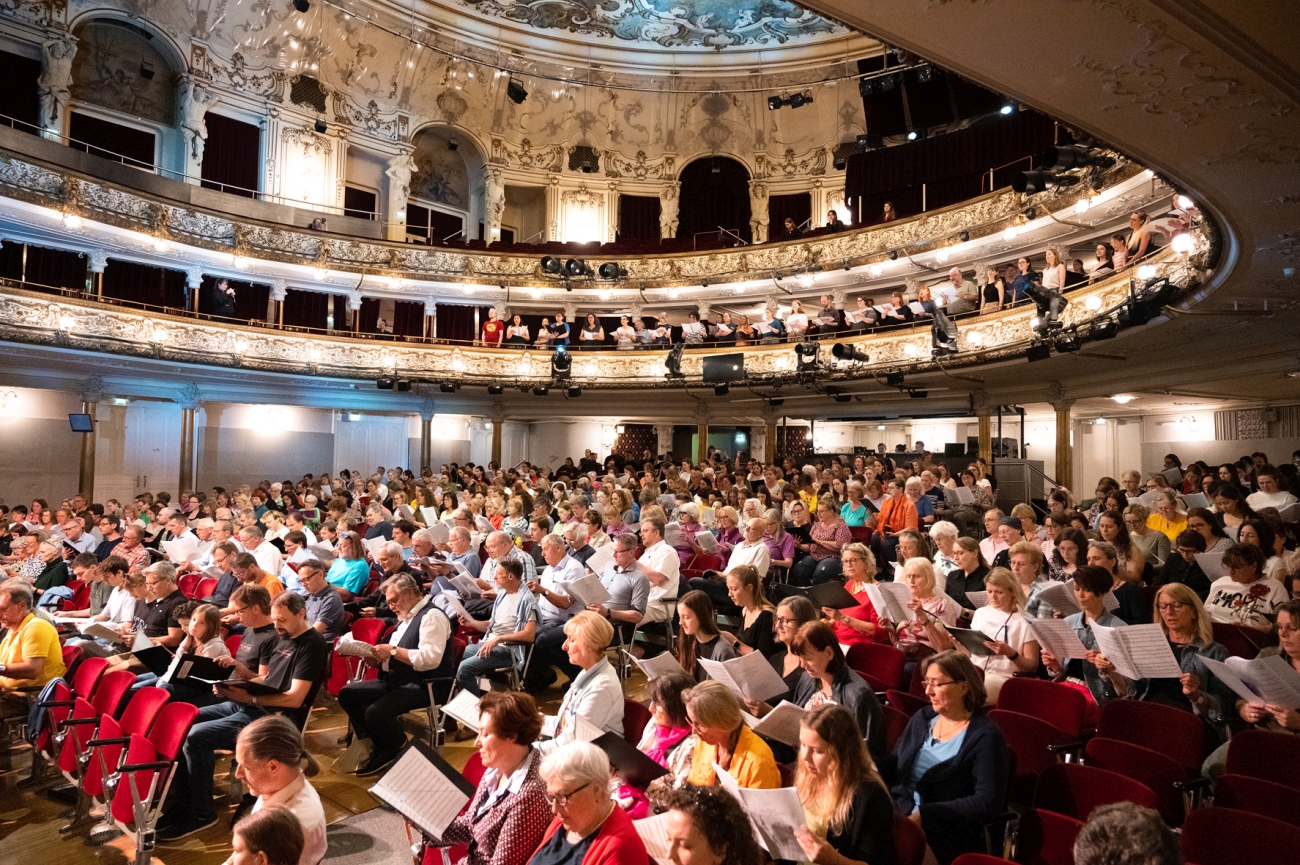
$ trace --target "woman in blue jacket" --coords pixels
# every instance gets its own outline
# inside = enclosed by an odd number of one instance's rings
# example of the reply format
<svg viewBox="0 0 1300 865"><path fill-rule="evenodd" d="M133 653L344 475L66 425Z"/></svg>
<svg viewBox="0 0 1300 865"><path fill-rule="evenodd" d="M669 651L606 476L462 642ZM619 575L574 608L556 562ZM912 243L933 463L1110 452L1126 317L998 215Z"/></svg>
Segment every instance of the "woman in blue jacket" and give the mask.
<svg viewBox="0 0 1300 865"><path fill-rule="evenodd" d="M921 661L925 691L932 705L915 713L896 746L897 781L892 791L896 809L920 825L938 861L945 864L966 852L985 852L982 825L1004 813L1009 770L1007 747L999 729L983 712L985 692L978 672L965 655L946 650Z"/></svg>

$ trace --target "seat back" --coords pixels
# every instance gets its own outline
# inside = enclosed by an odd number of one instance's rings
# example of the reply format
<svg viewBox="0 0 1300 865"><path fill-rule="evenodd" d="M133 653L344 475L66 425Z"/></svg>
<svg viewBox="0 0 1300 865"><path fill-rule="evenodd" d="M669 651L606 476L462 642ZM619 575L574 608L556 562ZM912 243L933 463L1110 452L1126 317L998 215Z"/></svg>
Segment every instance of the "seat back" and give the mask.
<svg viewBox="0 0 1300 865"><path fill-rule="evenodd" d="M866 544L870 543L872 536L872 529L868 527L849 526L851 536L855 542Z"/></svg>
<svg viewBox="0 0 1300 865"><path fill-rule="evenodd" d="M1229 623L1214 622L1212 625L1214 641L1224 646L1230 656L1240 657L1250 661L1258 655L1260 648L1252 639L1250 635L1239 627Z"/></svg>
<svg viewBox="0 0 1300 865"><path fill-rule="evenodd" d="M136 734L147 735L160 711L170 698L170 693L162 688L154 687L144 687L135 691L121 716L120 725L127 735Z"/></svg>
<svg viewBox="0 0 1300 865"><path fill-rule="evenodd" d="M1300 739L1291 734L1249 729L1233 735L1230 740L1225 773L1248 776L1300 789Z"/></svg>
<svg viewBox="0 0 1300 865"><path fill-rule="evenodd" d="M1007 861L999 857L986 854L976 853L966 853L959 856L953 861L952 865L1003 865Z"/></svg>
<svg viewBox="0 0 1300 865"><path fill-rule="evenodd" d="M1187 779L1184 769L1164 754L1126 742L1096 737L1087 742L1086 761L1088 765L1118 773L1147 785L1156 796L1158 809L1163 819L1172 826L1182 825L1185 808L1182 794L1174 785Z"/></svg>
<svg viewBox="0 0 1300 865"><path fill-rule="evenodd" d="M1058 728L1039 718L1017 712L994 708L988 712L988 716L1001 730L1009 748L1016 753L1019 772L1023 775L1037 775L1048 766L1058 762L1056 755L1050 751L1048 747L1070 743L1071 738Z"/></svg>
<svg viewBox="0 0 1300 865"><path fill-rule="evenodd" d="M135 674L124 670L107 673L101 678L91 699L96 709L96 715L109 714L116 716L123 700L135 680Z"/></svg>
<svg viewBox="0 0 1300 865"><path fill-rule="evenodd" d="M162 707L149 731L148 740L151 748L159 760L175 760L199 711L198 707L188 703L172 702Z"/></svg>
<svg viewBox="0 0 1300 865"><path fill-rule="evenodd" d="M779 773L782 787L794 787L796 778L796 766L793 764L776 762Z"/></svg>
<svg viewBox="0 0 1300 865"><path fill-rule="evenodd" d="M882 709L884 713L886 725L885 731L887 752L892 754L896 744L905 730L911 718L908 714L890 705L882 705Z"/></svg>
<svg viewBox="0 0 1300 865"><path fill-rule="evenodd" d="M205 577L200 579L194 591L194 597L201 599L206 598L212 595L219 583L219 579L212 577Z"/></svg>
<svg viewBox="0 0 1300 865"><path fill-rule="evenodd" d="M60 600L58 609L62 611L69 611L87 609L89 605L90 593L88 584L81 580L73 578L63 585L72 593L72 597Z"/></svg>
<svg viewBox="0 0 1300 865"><path fill-rule="evenodd" d="M1117 773L1095 767L1074 763L1056 763L1045 768L1039 776L1033 804L1035 808L1040 808L1085 821L1096 807L1117 802L1129 802L1155 810L1157 802L1154 792L1147 786Z"/></svg>
<svg viewBox="0 0 1300 865"><path fill-rule="evenodd" d="M997 708L1032 716L1047 722L1060 730L1068 736L1076 738L1081 735L1087 700L1081 691L1060 683L1028 678L1013 677L1002 684L997 701Z"/></svg>
<svg viewBox="0 0 1300 865"><path fill-rule="evenodd" d="M92 694L109 665L109 661L105 658L90 657L82 659L69 679L73 693L87 697ZM73 652L79 657L81 653L81 648L64 646L63 651L66 666L69 652Z"/></svg>
<svg viewBox="0 0 1300 865"><path fill-rule="evenodd" d="M78 757L87 750L87 744L94 736L95 724L72 724L65 727L67 734L58 753L58 768L65 773L76 772ZM70 720L78 721L98 718L101 713L97 712L93 703L83 697L75 697Z"/></svg>
<svg viewBox="0 0 1300 865"><path fill-rule="evenodd" d="M625 699L624 704L623 723L624 737L627 742L635 746L639 743L645 728L651 720L651 712L647 707L636 701Z"/></svg>
<svg viewBox="0 0 1300 865"><path fill-rule="evenodd" d="M1181 766L1192 776L1198 774L1204 758L1204 726L1196 715L1168 705L1137 700L1122 699L1107 701L1101 708L1096 736L1129 742L1165 754Z"/></svg>
<svg viewBox="0 0 1300 865"><path fill-rule="evenodd" d="M97 799L103 795L103 780L105 776L115 770L123 747L121 743L94 745L82 779L82 788L86 794ZM95 740L110 740L124 737L122 728L111 715L103 715L100 719Z"/></svg>
<svg viewBox="0 0 1300 865"><path fill-rule="evenodd" d="M83 650L78 646L63 645L61 651L64 667L64 678L69 679L73 677L83 657Z"/></svg>
<svg viewBox="0 0 1300 865"><path fill-rule="evenodd" d="M72 705L50 706L45 714L45 726L38 734L35 744L37 750L48 756L52 743L52 733L58 730L66 719L71 715ZM64 681L56 681L50 696L50 701L68 704L73 700L74 692Z"/></svg>
<svg viewBox="0 0 1300 865"><path fill-rule="evenodd" d="M850 647L846 657L849 667L864 676L869 675L883 683L889 688L896 688L900 687L906 661L906 657L902 651L891 645L875 643L858 643Z"/></svg>
<svg viewBox="0 0 1300 865"><path fill-rule="evenodd" d="M154 771L150 769L124 772L116 788L110 808L112 819L124 826L133 826L135 822L135 811L134 804L137 799L146 803L150 800ZM154 762L158 759L154 749L145 737L133 734L127 747L126 766L145 764Z"/></svg>
<svg viewBox="0 0 1300 865"><path fill-rule="evenodd" d="M480 751L474 750L471 754L464 767L461 772L462 776L476 786L478 785L486 771L486 769L482 762Z"/></svg>
<svg viewBox="0 0 1300 865"><path fill-rule="evenodd" d="M225 638L224 643L232 657L236 655L242 643L242 634L233 634Z"/></svg>
<svg viewBox="0 0 1300 865"><path fill-rule="evenodd" d="M1074 865L1073 847L1077 836L1084 825L1083 821L1051 811L1040 809L1030 809L1022 815L1019 825L1014 861L1026 865Z"/></svg>
<svg viewBox="0 0 1300 865"><path fill-rule="evenodd" d="M927 844L924 832L919 825L906 817L895 812L892 816L892 824L891 828L895 849L895 862L899 865L922 865L925 858Z"/></svg>
<svg viewBox="0 0 1300 865"><path fill-rule="evenodd" d="M889 689L887 693L887 699L889 704L906 713L909 717L918 711L930 705L929 700L923 698L904 691Z"/></svg>
<svg viewBox="0 0 1300 865"><path fill-rule="evenodd" d="M177 587L186 598L195 598L200 596L196 594L196 589L202 577L201 573L195 572L191 572L180 575L177 579Z"/></svg>
<svg viewBox="0 0 1300 865"><path fill-rule="evenodd" d="M1270 781L1241 775L1223 774L1214 785L1214 806L1245 811L1300 826L1300 790Z"/></svg>
<svg viewBox="0 0 1300 865"><path fill-rule="evenodd" d="M1189 814L1183 826L1180 844L1186 861L1204 865L1292 865L1300 848L1300 827L1261 815L1224 807L1197 808Z"/></svg>
<svg viewBox="0 0 1300 865"><path fill-rule="evenodd" d="M389 626L384 620L375 618L360 618L353 623L352 630L353 638L373 645L377 645Z"/></svg>

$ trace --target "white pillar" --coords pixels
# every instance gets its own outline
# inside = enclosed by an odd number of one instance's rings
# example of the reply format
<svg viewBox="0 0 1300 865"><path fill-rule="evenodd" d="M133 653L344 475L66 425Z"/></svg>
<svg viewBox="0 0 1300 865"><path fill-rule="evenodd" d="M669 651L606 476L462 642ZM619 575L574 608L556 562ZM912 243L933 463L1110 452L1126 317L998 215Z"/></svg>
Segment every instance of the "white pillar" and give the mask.
<svg viewBox="0 0 1300 865"><path fill-rule="evenodd" d="M752 234L752 242L756 244L766 242L768 238L769 217L768 210L768 191L765 183L758 181L750 181L749 186L750 195L751 213L750 225Z"/></svg>
<svg viewBox="0 0 1300 865"><path fill-rule="evenodd" d="M386 230L388 240L405 241L407 215L406 211L411 178L417 167L412 156L413 148L404 150L390 159L385 172L388 178L388 185L383 214L387 226Z"/></svg>
<svg viewBox="0 0 1300 865"><path fill-rule="evenodd" d="M67 121L66 110L71 97L70 88L72 81L72 64L77 51L77 40L71 33L63 30L54 30L42 44L42 70L38 78L37 87L40 104L40 127L42 136L58 142L64 133Z"/></svg>
<svg viewBox="0 0 1300 865"><path fill-rule="evenodd" d="M485 211L484 216L485 240L491 243L501 241L501 226L504 213L505 201L504 177L501 168L487 164L484 168L484 187Z"/></svg>
<svg viewBox="0 0 1300 865"><path fill-rule="evenodd" d="M680 182L674 180L665 182L660 189L661 212L660 217L660 227L661 239L676 237L678 226Z"/></svg>

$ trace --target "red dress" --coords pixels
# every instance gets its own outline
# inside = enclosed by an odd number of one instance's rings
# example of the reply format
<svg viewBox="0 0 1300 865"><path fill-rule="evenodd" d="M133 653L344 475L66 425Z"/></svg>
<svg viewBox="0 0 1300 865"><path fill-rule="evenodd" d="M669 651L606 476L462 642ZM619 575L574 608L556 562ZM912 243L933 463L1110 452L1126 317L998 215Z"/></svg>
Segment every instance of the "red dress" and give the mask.
<svg viewBox="0 0 1300 865"><path fill-rule="evenodd" d="M832 622L831 625L839 642L844 645L851 646L863 643L874 642L889 643L889 638L884 629L879 627L879 617L865 590L858 593L850 592L854 598L860 601L860 606L846 608L842 610L846 617L872 623L877 626L874 637L870 637L845 623Z"/></svg>

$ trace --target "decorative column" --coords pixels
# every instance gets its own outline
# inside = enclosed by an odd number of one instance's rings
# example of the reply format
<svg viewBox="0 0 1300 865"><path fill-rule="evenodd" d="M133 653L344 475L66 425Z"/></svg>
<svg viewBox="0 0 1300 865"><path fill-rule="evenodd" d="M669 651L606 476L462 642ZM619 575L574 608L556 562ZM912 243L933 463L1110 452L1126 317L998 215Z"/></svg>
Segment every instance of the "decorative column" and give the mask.
<svg viewBox="0 0 1300 865"><path fill-rule="evenodd" d="M186 310L197 313L199 309L199 292L204 274L202 266L191 266L186 269Z"/></svg>
<svg viewBox="0 0 1300 865"><path fill-rule="evenodd" d="M660 456L670 453L672 449L673 431L675 427L671 424L661 424L656 424L657 444L657 451Z"/></svg>
<svg viewBox="0 0 1300 865"><path fill-rule="evenodd" d="M108 259L106 251L101 249L95 249L88 252L88 262L93 284L94 293L98 299L102 300L102 287L103 275L106 269Z"/></svg>
<svg viewBox="0 0 1300 865"><path fill-rule="evenodd" d="M701 321L707 321L711 314L711 302L707 301L700 301L697 305L697 312Z"/></svg>
<svg viewBox="0 0 1300 865"><path fill-rule="evenodd" d="M678 225L680 182L676 180L664 182L660 189L661 212L660 217L660 225L661 239L670 239L676 237Z"/></svg>
<svg viewBox="0 0 1300 865"><path fill-rule="evenodd" d="M421 426L420 459L420 469L431 468L432 459L431 448L431 425L434 415L434 401L431 396L425 398L420 408Z"/></svg>
<svg viewBox="0 0 1300 865"><path fill-rule="evenodd" d="M484 174L485 205L484 224L486 235L485 240L491 243L500 241L502 220L504 213L505 200L504 177L501 168L493 165L486 165L483 170Z"/></svg>
<svg viewBox="0 0 1300 865"><path fill-rule="evenodd" d="M971 396L972 403L978 422L978 457L987 463L991 463L992 457L992 434L991 417L993 407L990 403L989 395L986 391L980 390L974 392Z"/></svg>
<svg viewBox="0 0 1300 865"><path fill-rule="evenodd" d="M1074 489L1071 432L1072 427L1071 410L1074 400L1064 399L1063 389L1058 382L1052 382L1052 405L1055 411L1056 423L1055 477L1057 483L1070 489Z"/></svg>
<svg viewBox="0 0 1300 865"><path fill-rule="evenodd" d="M388 240L404 241L406 237L407 205L409 194L411 177L418 169L413 159L411 147L390 158L385 173L389 178L384 215Z"/></svg>
<svg viewBox="0 0 1300 865"><path fill-rule="evenodd" d="M220 98L199 79L191 75L181 75L178 80L178 103L181 129L184 139L184 181L194 185L201 184L202 164L208 131L206 125L206 113Z"/></svg>
<svg viewBox="0 0 1300 865"><path fill-rule="evenodd" d="M433 338L436 334L436 301L432 296L428 296L423 300L424 310L424 338Z"/></svg>
<svg viewBox="0 0 1300 865"><path fill-rule="evenodd" d="M769 216L768 207L768 189L764 182L751 180L749 184L751 211L750 225L752 234L752 242L756 244L768 241Z"/></svg>
<svg viewBox="0 0 1300 865"><path fill-rule="evenodd" d="M353 291L348 294L348 307L351 318L351 329L354 333L359 332L359 312L361 308L363 299L360 291Z"/></svg>
<svg viewBox="0 0 1300 865"><path fill-rule="evenodd" d="M766 405L762 412L765 429L765 445L763 457L764 465L773 465L776 461L777 427L777 412L772 406Z"/></svg>
<svg viewBox="0 0 1300 865"><path fill-rule="evenodd" d="M491 461L500 467L502 458L502 443L504 420L505 405L503 400L494 400L492 404L492 430Z"/></svg>
<svg viewBox="0 0 1300 865"><path fill-rule="evenodd" d="M40 106L40 127L42 136L54 141L60 141L65 128L67 107L71 98L72 66L77 50L77 39L69 32L57 29L42 44L42 69L37 82L37 89Z"/></svg>
<svg viewBox="0 0 1300 865"><path fill-rule="evenodd" d="M699 465L706 461L708 445L709 417L709 409L706 403L700 403L695 413L698 425L695 461Z"/></svg>
<svg viewBox="0 0 1300 865"><path fill-rule="evenodd" d="M270 300L272 307L269 313L273 316L267 322L279 327L283 327L284 304L287 294L287 282L282 279L276 279L271 281Z"/></svg>
<svg viewBox="0 0 1300 865"><path fill-rule="evenodd" d="M85 381L82 392L82 412L90 416L92 432L82 434L81 438L78 491L89 501L94 501L95 469L97 429L95 430L97 419L97 404L102 395L104 382L101 376L91 376Z"/></svg>
<svg viewBox="0 0 1300 865"><path fill-rule="evenodd" d="M180 453L180 466L178 488L178 493L182 495L194 489L195 430L195 412L202 401L198 385L192 382L185 385L175 401L180 405L182 411L181 422Z"/></svg>

